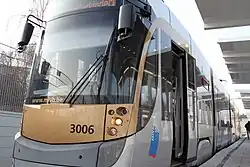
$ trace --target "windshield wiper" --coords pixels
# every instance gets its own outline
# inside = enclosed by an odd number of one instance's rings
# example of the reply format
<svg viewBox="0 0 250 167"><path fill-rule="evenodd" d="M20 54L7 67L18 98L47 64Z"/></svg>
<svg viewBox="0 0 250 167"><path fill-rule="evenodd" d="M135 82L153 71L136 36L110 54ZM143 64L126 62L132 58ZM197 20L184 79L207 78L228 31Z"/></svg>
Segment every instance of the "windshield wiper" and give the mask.
<svg viewBox="0 0 250 167"><path fill-rule="evenodd" d="M105 63L104 66L105 66L107 60L106 60L108 56L108 52L110 47L111 42L113 38L114 31L113 31L110 38L109 42L107 46L104 54L99 57L98 58L93 64L82 77L72 89L64 100L63 103L65 103L74 104L74 103L78 98L83 91L84 91L87 86L91 81L91 79L82 89L82 87L86 82L91 75L95 76L101 68L100 64L103 62ZM95 71L95 70L97 71L93 74L91 73ZM76 95L80 90L80 92L76 97ZM100 77L103 78L103 76ZM115 28L114 29L115 31Z"/></svg>
<svg viewBox="0 0 250 167"><path fill-rule="evenodd" d="M86 82L91 75L93 75L92 72L96 70L98 67L99 65L101 68L100 64L101 64L103 60L103 56L99 56L101 57L97 57L99 58L97 59L96 60L93 64L86 72L77 83L72 89L66 97L63 102L64 103L68 103L72 104L75 102L71 102L74 100L75 101L74 99L77 93L82 87ZM98 70L93 74L95 75L99 70ZM89 81L86 86L91 82ZM79 94L76 99L78 98L80 94ZM83 88L82 92L84 90Z"/></svg>
<svg viewBox="0 0 250 167"><path fill-rule="evenodd" d="M97 99L99 103L100 101L100 94L103 81L106 67L107 66L108 58L109 53L111 48L111 44L115 37L115 32L116 28L114 28L113 33L112 31L111 38L110 37L109 42L106 48L104 55L103 63L103 67L102 70L99 84L98 88Z"/></svg>

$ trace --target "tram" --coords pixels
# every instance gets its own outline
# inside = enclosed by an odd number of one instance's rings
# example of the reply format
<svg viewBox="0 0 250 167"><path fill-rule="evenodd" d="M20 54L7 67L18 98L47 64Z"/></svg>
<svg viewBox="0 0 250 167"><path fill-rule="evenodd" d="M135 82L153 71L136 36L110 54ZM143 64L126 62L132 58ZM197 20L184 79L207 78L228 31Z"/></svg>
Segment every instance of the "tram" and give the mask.
<svg viewBox="0 0 250 167"><path fill-rule="evenodd" d="M51 0L51 6L55 5L53 17L47 23L31 15L27 18L22 39L18 44L21 53L28 44L35 26L41 28L41 37L35 54L30 76L27 94L24 105L20 131L15 136L13 155L13 167L20 167L109 167L151 167L199 166L219 150L231 144L239 138L239 127L238 109L209 65L193 39L162 0Z"/></svg>

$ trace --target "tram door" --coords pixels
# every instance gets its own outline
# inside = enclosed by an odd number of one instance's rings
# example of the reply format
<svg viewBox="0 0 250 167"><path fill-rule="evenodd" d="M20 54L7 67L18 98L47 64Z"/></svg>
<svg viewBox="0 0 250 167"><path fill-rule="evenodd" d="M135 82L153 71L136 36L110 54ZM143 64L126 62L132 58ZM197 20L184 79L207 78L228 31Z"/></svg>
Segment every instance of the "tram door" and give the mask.
<svg viewBox="0 0 250 167"><path fill-rule="evenodd" d="M186 138L184 129L185 129L183 104L184 100L184 85L183 78L186 78L186 75L183 75L183 71L185 68L183 67L186 58L186 54L183 48L182 48L173 41L171 39L165 32L161 31L161 44L160 42L161 50L161 65L162 87L162 91L166 97L164 101L163 106L165 106L165 111L167 107L169 111L169 116L168 118L172 124L173 141L172 146L172 157L171 166L175 166L183 162L183 156L185 156L186 151L184 148L184 143Z"/></svg>
<svg viewBox="0 0 250 167"><path fill-rule="evenodd" d="M180 101L178 97L179 97L179 93L178 89L179 83L178 77L175 75L179 72L178 71L177 69L179 65L178 61L180 60L176 57L167 55L169 56L165 58L162 58L169 63L167 64L171 64L172 65L167 67L169 68L167 70L162 67L162 76L163 78L162 87L166 88L168 97L167 96L169 106L168 107L171 114L172 112L173 126L173 134L174 132L173 139L173 149L174 155L176 152L176 155L174 157L182 153L182 147L179 138L181 138L180 131L180 124L181 116L179 111L180 109L179 105ZM173 67L171 69L171 71L169 67ZM165 79L166 77L166 81L164 81Z"/></svg>
<svg viewBox="0 0 250 167"><path fill-rule="evenodd" d="M172 62L173 72L172 81L173 85L172 98L173 121L173 145L172 160L175 161L181 161L181 159L184 154L184 136L185 138L184 131L184 124L185 126L184 120L183 103L184 99L182 98L184 97L183 90L184 86L183 77L186 75L183 75L183 59L185 58L185 54L183 50L182 50L173 43L172 44L172 57L173 61Z"/></svg>

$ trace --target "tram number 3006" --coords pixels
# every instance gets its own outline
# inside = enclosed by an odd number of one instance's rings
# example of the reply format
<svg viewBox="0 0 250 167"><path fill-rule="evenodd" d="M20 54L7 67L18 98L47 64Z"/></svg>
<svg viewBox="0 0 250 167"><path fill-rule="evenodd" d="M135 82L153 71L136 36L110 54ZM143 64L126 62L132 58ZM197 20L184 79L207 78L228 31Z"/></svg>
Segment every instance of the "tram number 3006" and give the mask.
<svg viewBox="0 0 250 167"><path fill-rule="evenodd" d="M77 125L73 124L71 124L71 128L70 133L78 133L89 134L93 134L95 132L94 125L89 125L91 126L86 125L82 125L78 124Z"/></svg>

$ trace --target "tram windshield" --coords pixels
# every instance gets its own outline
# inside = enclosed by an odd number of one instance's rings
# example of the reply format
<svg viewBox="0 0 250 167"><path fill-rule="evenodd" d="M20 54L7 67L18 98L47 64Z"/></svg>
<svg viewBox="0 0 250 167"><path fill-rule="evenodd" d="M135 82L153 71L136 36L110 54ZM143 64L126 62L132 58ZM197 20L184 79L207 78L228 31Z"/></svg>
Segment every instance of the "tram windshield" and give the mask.
<svg viewBox="0 0 250 167"><path fill-rule="evenodd" d="M110 103L114 104L125 103L132 103L133 101L137 76L138 61L140 56L141 48L137 43L143 43L143 39L137 38L123 44L116 42L116 36L115 19L114 15L118 15L117 12L105 11L107 12L84 13L60 18L49 23L46 32L43 48L41 52L42 57L37 60L38 64L34 65L31 84L30 82L28 97L25 104L58 103L62 103L74 86L84 77L82 87L75 93L78 97L74 103L77 104L105 104ZM43 62L47 62L50 65L45 68ZM140 49L133 49L135 45ZM107 51L108 46L110 49Z"/></svg>
<svg viewBox="0 0 250 167"><path fill-rule="evenodd" d="M74 11L82 10L87 9L100 8L111 7L115 7L117 4L116 0L51 0L49 3L48 13L52 16L56 16L62 14Z"/></svg>

